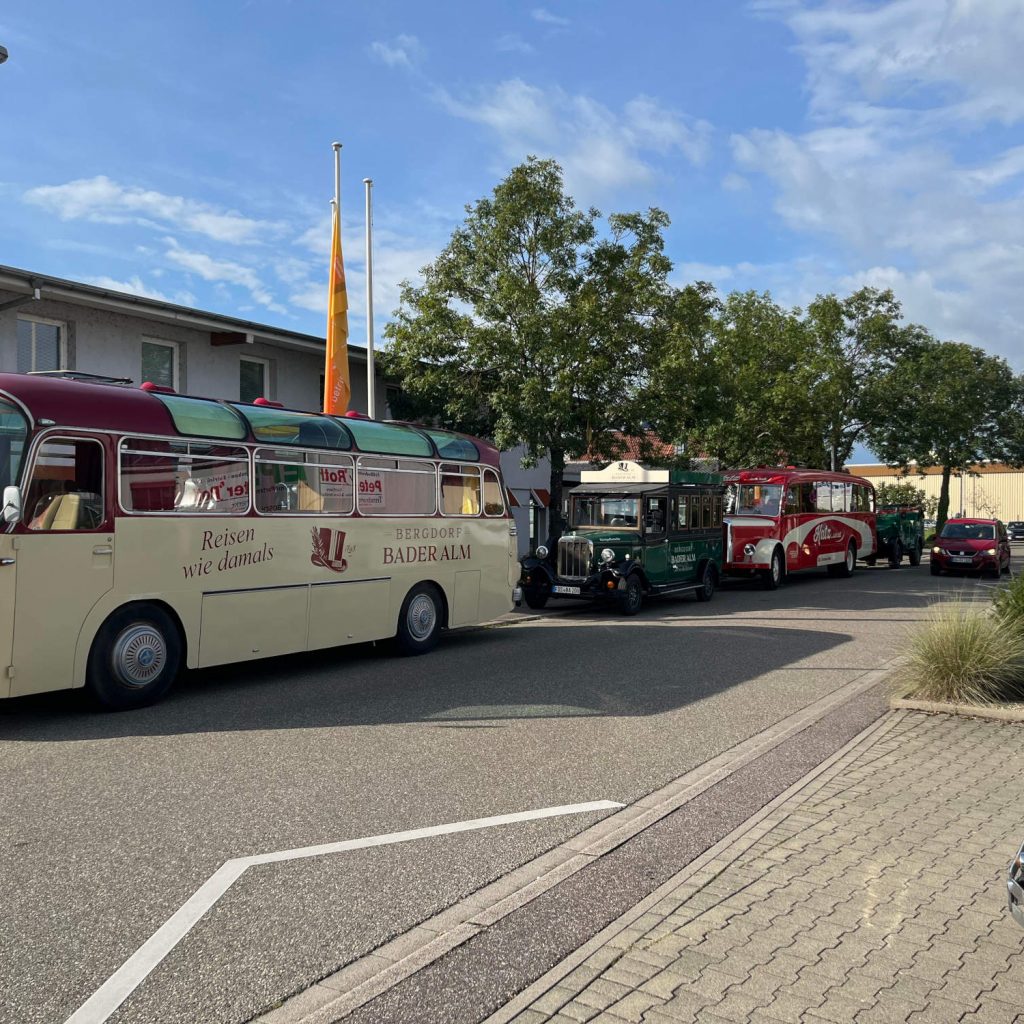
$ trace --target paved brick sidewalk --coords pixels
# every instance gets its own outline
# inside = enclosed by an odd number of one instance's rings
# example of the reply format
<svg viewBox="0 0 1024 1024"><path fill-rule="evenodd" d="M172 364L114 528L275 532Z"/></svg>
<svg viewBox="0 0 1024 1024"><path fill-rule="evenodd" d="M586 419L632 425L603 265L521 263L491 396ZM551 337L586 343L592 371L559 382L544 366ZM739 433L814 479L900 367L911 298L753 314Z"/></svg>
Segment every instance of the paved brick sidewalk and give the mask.
<svg viewBox="0 0 1024 1024"><path fill-rule="evenodd" d="M535 985L533 1003L510 1018L514 1003L491 1019L525 1024L728 1022L831 1022L867 1024L878 1022L1024 1022L1024 933L1005 911L1005 870L1024 834L1020 780L1024 775L1024 726L898 711L828 768L781 801L719 854L680 874L649 901L641 917L612 926L585 948L590 955L541 995Z"/></svg>

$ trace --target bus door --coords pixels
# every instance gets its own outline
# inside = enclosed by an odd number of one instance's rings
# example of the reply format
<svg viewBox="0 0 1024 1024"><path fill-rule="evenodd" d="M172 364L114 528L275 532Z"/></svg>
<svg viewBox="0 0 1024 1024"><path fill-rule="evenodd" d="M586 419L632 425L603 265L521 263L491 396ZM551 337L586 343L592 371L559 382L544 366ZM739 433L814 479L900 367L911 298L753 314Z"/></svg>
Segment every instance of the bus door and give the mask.
<svg viewBox="0 0 1024 1024"><path fill-rule="evenodd" d="M9 669L12 663L13 632L17 566L12 534L4 533L0 535L0 698L9 696L11 680Z"/></svg>
<svg viewBox="0 0 1024 1024"><path fill-rule="evenodd" d="M16 561L16 577L11 696L60 688L72 680L77 645L84 620L97 601L113 587L113 523L105 473L105 447L99 439L79 436L50 436L39 446L22 495L22 530L9 536Z"/></svg>
<svg viewBox="0 0 1024 1024"><path fill-rule="evenodd" d="M667 535L668 525L668 496L646 497L643 504L644 540L644 568L649 581L653 584L662 585L666 583L670 575Z"/></svg>

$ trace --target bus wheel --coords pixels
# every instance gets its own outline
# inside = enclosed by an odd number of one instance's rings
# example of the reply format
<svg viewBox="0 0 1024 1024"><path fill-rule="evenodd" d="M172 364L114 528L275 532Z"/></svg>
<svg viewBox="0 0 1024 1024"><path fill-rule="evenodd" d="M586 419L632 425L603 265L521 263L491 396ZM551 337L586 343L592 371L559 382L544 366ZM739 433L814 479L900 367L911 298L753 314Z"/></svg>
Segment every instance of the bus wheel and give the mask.
<svg viewBox="0 0 1024 1024"><path fill-rule="evenodd" d="M784 574L783 557L780 549L776 548L773 552L769 569L762 572L762 579L766 589L773 590L777 589L782 583Z"/></svg>
<svg viewBox="0 0 1024 1024"><path fill-rule="evenodd" d="M717 572L712 562L706 562L701 578L700 586L695 593L696 599L702 602L706 602L712 600L717 583Z"/></svg>
<svg viewBox="0 0 1024 1024"><path fill-rule="evenodd" d="M920 565L922 560L922 546L920 542L917 542L912 548L909 553L909 561L910 565L915 567Z"/></svg>
<svg viewBox="0 0 1024 1024"><path fill-rule="evenodd" d="M106 620L93 641L87 667L86 686L99 703L112 710L123 710L142 707L155 702L164 696L178 674L182 645L178 627L167 612L158 606L149 604L136 604L119 609Z"/></svg>
<svg viewBox="0 0 1024 1024"><path fill-rule="evenodd" d="M890 545L889 560L889 564L891 568L899 568L902 562L903 552L901 541L897 539Z"/></svg>
<svg viewBox="0 0 1024 1024"><path fill-rule="evenodd" d="M435 647L440 636L442 616L441 600L436 587L428 583L420 583L411 589L404 600L400 614L396 637L399 649L403 655L416 655L426 653Z"/></svg>
<svg viewBox="0 0 1024 1024"><path fill-rule="evenodd" d="M641 581L638 575L634 574L627 579L625 588L621 593L619 599L620 609L623 614L629 616L635 615L640 611L643 600L643 589Z"/></svg>
<svg viewBox="0 0 1024 1024"><path fill-rule="evenodd" d="M853 575L856 563L856 551L854 543L852 541L848 546L843 562L838 564L833 564L828 566L828 573L834 576L844 578L848 578Z"/></svg>

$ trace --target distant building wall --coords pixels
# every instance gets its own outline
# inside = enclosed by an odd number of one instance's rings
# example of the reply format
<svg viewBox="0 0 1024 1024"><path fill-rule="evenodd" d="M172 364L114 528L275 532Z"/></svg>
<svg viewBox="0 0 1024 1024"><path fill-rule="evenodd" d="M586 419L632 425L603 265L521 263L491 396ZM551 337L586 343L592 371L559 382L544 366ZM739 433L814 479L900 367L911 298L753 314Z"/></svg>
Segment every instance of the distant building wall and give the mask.
<svg viewBox="0 0 1024 1024"><path fill-rule="evenodd" d="M62 325L63 368L129 379L138 384L143 381L142 350L143 341L170 342L177 348L177 391L236 401L240 396L240 360L247 358L265 362L267 382L266 397L293 408L316 410L321 407L321 378L324 372L324 352L261 342L220 345L211 344L211 331L76 303L44 299L0 312L0 372L18 372L18 318L31 321L52 321ZM367 374L362 348L350 349L351 410L367 412ZM387 396L383 378L376 374L376 416L387 417ZM0 303L16 295L0 290Z"/></svg>
<svg viewBox="0 0 1024 1024"><path fill-rule="evenodd" d="M549 514L550 462L547 458L540 460L535 467L523 468L522 461L525 449L521 446L501 453L501 470L512 501L512 514L517 527L518 548L520 557L528 553L539 544L546 542L549 528Z"/></svg>
<svg viewBox="0 0 1024 1024"><path fill-rule="evenodd" d="M954 474L950 482L950 515L963 514L970 517L994 517L1005 521L1024 520L1024 472L1001 464L984 464L973 467L974 473ZM941 469L929 467L922 475L915 471L902 476L898 468L875 464L847 466L848 472L869 479L876 486L881 483L909 483L923 490L928 496L938 498L941 485Z"/></svg>

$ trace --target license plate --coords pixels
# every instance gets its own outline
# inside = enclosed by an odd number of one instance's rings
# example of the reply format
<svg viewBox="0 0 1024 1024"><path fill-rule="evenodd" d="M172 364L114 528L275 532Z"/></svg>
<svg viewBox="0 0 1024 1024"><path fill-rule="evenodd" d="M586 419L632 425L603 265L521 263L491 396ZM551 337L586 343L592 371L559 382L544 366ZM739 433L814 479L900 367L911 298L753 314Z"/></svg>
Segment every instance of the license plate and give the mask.
<svg viewBox="0 0 1024 1024"><path fill-rule="evenodd" d="M951 556L950 561L957 563L972 563L974 559L969 556Z"/></svg>
<svg viewBox="0 0 1024 1024"><path fill-rule="evenodd" d="M575 596L579 596L581 593L581 587L575 586L556 585L552 587L552 592L556 594Z"/></svg>

